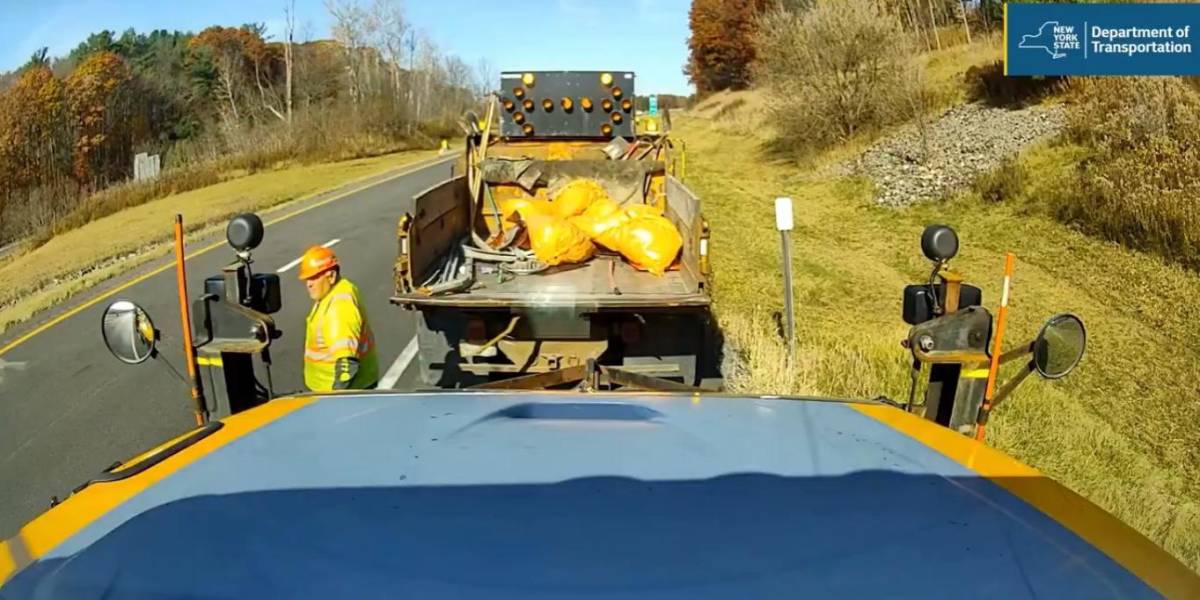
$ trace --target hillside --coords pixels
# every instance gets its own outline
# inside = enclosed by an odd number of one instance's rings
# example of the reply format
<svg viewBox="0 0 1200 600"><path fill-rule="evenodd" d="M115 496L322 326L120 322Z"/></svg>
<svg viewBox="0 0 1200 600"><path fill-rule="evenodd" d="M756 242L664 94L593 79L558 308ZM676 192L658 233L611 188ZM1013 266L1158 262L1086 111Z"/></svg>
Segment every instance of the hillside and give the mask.
<svg viewBox="0 0 1200 600"><path fill-rule="evenodd" d="M909 382L907 355L899 344L908 328L900 319L901 289L928 276L928 264L918 248L921 229L929 223L948 223L958 230L963 245L954 265L984 291L985 304L993 307L998 298L1004 252L1013 250L1018 257L1009 327L1010 345L1033 336L1044 319L1061 311L1081 315L1089 330L1088 352L1079 369L1064 381L1029 381L994 415L987 442L1044 471L1121 518L1194 567L1200 568L1200 436L1189 424L1200 416L1195 382L1178 379L1200 365L1200 334L1195 327L1200 278L1192 271L1081 233L1026 203L989 203L967 187L941 201L923 202L899 210L876 203L880 191L869 180L828 167L856 157L874 141L864 139L825 152L802 165L769 151L770 123L763 121L763 102L756 92L720 93L675 118L676 134L688 143L688 183L703 199L711 226L715 307L727 341L727 380L736 391L906 399ZM773 198L787 194L795 200L796 229L792 237L799 356L789 370L775 320L783 304L780 288L778 238L773 225ZM1077 147L1053 139L1025 147L1016 162L1029 176L1024 194L1037 198L1066 183L1081 154ZM948 90L972 62L950 61L943 65Z"/></svg>

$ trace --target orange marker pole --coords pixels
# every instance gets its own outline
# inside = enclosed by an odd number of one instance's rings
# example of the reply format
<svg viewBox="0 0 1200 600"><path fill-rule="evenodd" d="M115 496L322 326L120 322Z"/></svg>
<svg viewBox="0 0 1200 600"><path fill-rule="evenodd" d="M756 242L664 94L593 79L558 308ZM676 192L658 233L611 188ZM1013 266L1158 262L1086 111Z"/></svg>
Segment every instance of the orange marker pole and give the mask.
<svg viewBox="0 0 1200 600"><path fill-rule="evenodd" d="M1015 267L1015 255L1009 251L1006 255L1001 303L997 317L997 324L983 405L980 410L980 419L978 419L975 435L976 440L983 441L986 427L986 416L990 412L995 392L996 383L1002 350L1002 345L1008 311L1011 283Z"/></svg>
<svg viewBox="0 0 1200 600"><path fill-rule="evenodd" d="M195 349L192 342L190 310L189 311L185 263L184 238L182 215L176 214L174 222L174 239L177 281L180 306L181 326L185 356L189 378L191 383L191 394L197 426L203 426L208 420L208 414L206 402L202 390L195 354Z"/></svg>

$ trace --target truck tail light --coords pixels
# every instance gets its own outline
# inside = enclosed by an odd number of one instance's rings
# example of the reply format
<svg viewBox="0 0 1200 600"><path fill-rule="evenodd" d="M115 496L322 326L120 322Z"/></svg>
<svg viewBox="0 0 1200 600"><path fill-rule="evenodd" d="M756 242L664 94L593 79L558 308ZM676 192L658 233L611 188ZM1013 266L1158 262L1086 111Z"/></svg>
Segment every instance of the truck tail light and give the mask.
<svg viewBox="0 0 1200 600"><path fill-rule="evenodd" d="M708 275L710 270L709 255L709 243L710 231L709 226L706 220L702 220L700 237L698 246L700 270L703 275Z"/></svg>

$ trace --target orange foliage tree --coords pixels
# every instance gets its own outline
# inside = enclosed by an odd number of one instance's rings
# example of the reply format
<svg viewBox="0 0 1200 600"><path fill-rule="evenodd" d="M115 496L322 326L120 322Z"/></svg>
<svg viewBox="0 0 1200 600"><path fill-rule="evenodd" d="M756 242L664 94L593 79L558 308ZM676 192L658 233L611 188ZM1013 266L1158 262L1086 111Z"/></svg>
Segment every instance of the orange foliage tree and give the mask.
<svg viewBox="0 0 1200 600"><path fill-rule="evenodd" d="M98 52L87 57L66 79L67 96L76 136L74 148L73 174L80 184L111 181L122 177L131 154L130 101L130 88L132 73L124 60L112 52Z"/></svg>
<svg viewBox="0 0 1200 600"><path fill-rule="evenodd" d="M46 66L34 66L24 71L10 90L0 98L0 187L0 193L6 195L14 190L49 183L69 171L72 138L67 117L66 97L63 84Z"/></svg>
<svg viewBox="0 0 1200 600"><path fill-rule="evenodd" d="M252 27L233 28L214 26L202 31L189 41L189 48L196 52L204 53L216 71L217 78L215 91L220 98L220 111L227 120L239 121L247 107L249 98L256 89L263 108L281 119L285 119L278 106L279 101L271 83L281 69L281 53L278 45L266 44L259 29Z"/></svg>
<svg viewBox="0 0 1200 600"><path fill-rule="evenodd" d="M755 57L754 37L757 18L769 5L769 0L693 0L689 15L691 34L688 41L689 59L685 72L696 87L699 96L723 89L745 89L751 82L751 67Z"/></svg>

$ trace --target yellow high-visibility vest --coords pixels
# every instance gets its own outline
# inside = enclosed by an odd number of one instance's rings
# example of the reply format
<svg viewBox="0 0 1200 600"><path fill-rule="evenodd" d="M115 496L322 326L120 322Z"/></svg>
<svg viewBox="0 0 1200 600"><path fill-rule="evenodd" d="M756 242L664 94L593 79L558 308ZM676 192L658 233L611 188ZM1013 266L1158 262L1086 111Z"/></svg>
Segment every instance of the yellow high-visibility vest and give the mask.
<svg viewBox="0 0 1200 600"><path fill-rule="evenodd" d="M306 386L313 391L327 391L333 389L336 363L339 358L352 357L359 359L359 369L349 387L353 389L362 389L377 383L379 375L374 336L370 328L358 288L346 278L340 278L325 297L314 304L306 320L304 376Z"/></svg>

